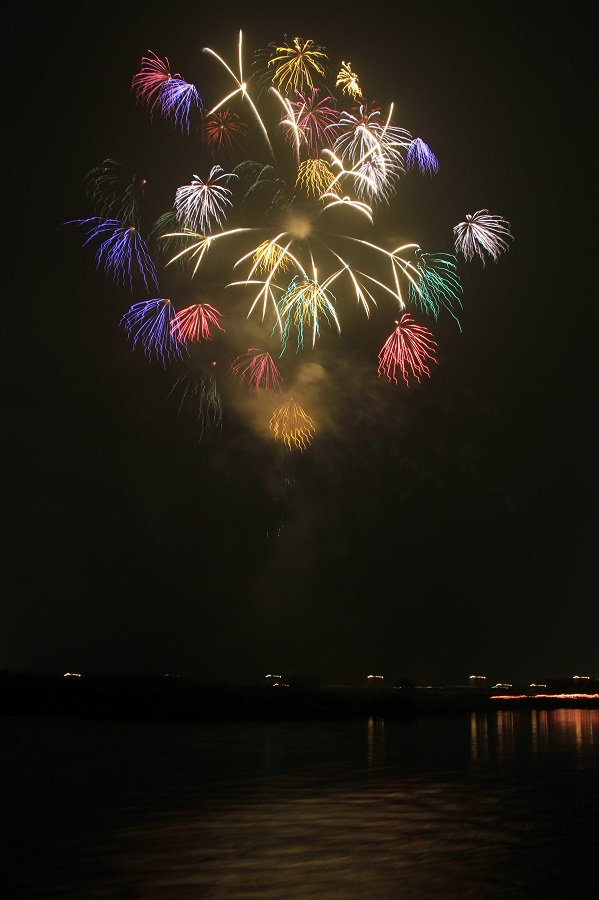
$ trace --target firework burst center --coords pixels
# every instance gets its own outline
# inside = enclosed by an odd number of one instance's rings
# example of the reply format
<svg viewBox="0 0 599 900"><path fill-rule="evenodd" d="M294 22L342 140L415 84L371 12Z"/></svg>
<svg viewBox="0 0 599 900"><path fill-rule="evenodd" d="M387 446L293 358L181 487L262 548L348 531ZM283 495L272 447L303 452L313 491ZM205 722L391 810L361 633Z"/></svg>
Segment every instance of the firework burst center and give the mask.
<svg viewBox="0 0 599 900"><path fill-rule="evenodd" d="M288 217L286 224L286 229L295 239L305 239L309 238L312 232L313 228L312 218L308 212L294 212Z"/></svg>

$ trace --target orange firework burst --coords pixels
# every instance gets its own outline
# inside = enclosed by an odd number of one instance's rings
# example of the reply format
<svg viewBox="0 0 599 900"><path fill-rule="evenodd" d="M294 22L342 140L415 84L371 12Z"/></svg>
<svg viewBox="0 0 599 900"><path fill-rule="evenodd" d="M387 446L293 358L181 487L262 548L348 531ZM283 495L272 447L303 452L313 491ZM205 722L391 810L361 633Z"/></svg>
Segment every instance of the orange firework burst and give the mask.
<svg viewBox="0 0 599 900"><path fill-rule="evenodd" d="M315 433L315 423L294 400L291 398L275 410L270 421L270 428L273 433L275 440L282 440L290 450L296 448L302 451L310 444Z"/></svg>

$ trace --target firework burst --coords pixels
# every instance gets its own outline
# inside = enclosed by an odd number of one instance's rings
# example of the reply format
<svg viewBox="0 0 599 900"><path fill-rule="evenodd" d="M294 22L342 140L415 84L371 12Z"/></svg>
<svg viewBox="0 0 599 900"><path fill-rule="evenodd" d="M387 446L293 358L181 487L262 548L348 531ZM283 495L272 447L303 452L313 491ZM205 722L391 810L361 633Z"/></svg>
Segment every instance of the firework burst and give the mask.
<svg viewBox="0 0 599 900"><path fill-rule="evenodd" d="M178 329L175 323L175 312L170 300L160 298L133 304L129 310L121 319L121 324L132 339L134 349L139 343L148 359L159 359L164 365L168 361L182 358L182 348L186 348L185 339Z"/></svg>
<svg viewBox="0 0 599 900"><path fill-rule="evenodd" d="M325 285L320 284L305 276L293 276L288 288L279 301L279 319L283 323L282 336L282 355L287 345L291 327L295 326L297 330L297 343L298 349L304 346L304 332L306 328L312 331L312 346L320 334L320 322L324 319L329 325L332 320L340 332L340 327L334 305L335 298Z"/></svg>
<svg viewBox="0 0 599 900"><path fill-rule="evenodd" d="M231 365L230 370L231 376L243 382L247 381L248 387L259 391L264 390L269 393L277 391L282 392L285 386L284 381L278 368L269 353L251 347L247 352L238 356Z"/></svg>
<svg viewBox="0 0 599 900"><path fill-rule="evenodd" d="M259 67L264 57L267 57L266 67L267 77L275 88L285 94L314 88L326 78L328 67L328 57L323 48L310 39L306 40L300 37L294 37L291 43L286 41L279 45L273 42L269 46L267 51L256 51L255 62Z"/></svg>
<svg viewBox="0 0 599 900"><path fill-rule="evenodd" d="M265 274L272 275L277 269L281 272L287 272L292 264L292 262L287 256L285 252L276 242L268 241L263 241L255 250L252 255L253 266L253 270L260 274Z"/></svg>
<svg viewBox="0 0 599 900"><path fill-rule="evenodd" d="M429 146L421 138L417 137L410 142L407 150L406 159L406 167L409 169L417 168L421 173L431 175L436 174L439 168L439 164L437 158Z"/></svg>
<svg viewBox="0 0 599 900"><path fill-rule="evenodd" d="M341 86L343 93L348 95L355 100L362 100L362 92L359 85L359 81L357 76L352 70L350 62L343 61L336 80L336 86Z"/></svg>
<svg viewBox="0 0 599 900"><path fill-rule="evenodd" d="M301 91L296 92L296 101L288 100L287 104L288 114L282 116L281 125L286 127L288 140L293 144L299 140L300 144L305 144L309 156L317 158L323 147L332 147L334 137L331 129L339 123L339 113L335 106L335 102L330 95L320 96L320 91L314 87L309 95L304 95Z"/></svg>
<svg viewBox="0 0 599 900"><path fill-rule="evenodd" d="M193 341L198 342L208 340L212 337L210 329L214 325L219 331L224 331L218 320L222 315L216 308L206 303L198 303L178 312L171 321L171 332L178 341Z"/></svg>
<svg viewBox="0 0 599 900"><path fill-rule="evenodd" d="M379 376L383 374L391 381L398 382L396 372L398 368L407 386L411 374L418 382L423 375L430 376L430 370L425 361L429 359L436 362L434 355L436 344L431 333L425 327L416 325L408 313L404 313L401 318L395 322L396 327L380 351L378 372Z"/></svg>
<svg viewBox="0 0 599 900"><path fill-rule="evenodd" d="M101 240L96 252L96 268L102 268L110 278L120 285L128 284L133 292L135 279L140 276L146 289L150 290L150 284L158 289L158 278L155 265L145 241L135 227L123 224L120 220L93 217L86 219L67 222L79 226L88 226L87 236L83 246L97 239Z"/></svg>
<svg viewBox="0 0 599 900"><path fill-rule="evenodd" d="M214 160L230 160L242 154L245 144L249 137L249 130L247 125L241 121L239 115L228 107L219 109L205 117L201 126L201 135Z"/></svg>
<svg viewBox="0 0 599 900"><path fill-rule="evenodd" d="M142 58L140 71L132 78L132 88L139 103L147 105L152 116L156 110L165 118L172 121L183 131L190 132L190 112L193 107L198 107L202 112L203 102L194 85L187 82L179 75L171 76L168 58L163 61L152 51L148 51L150 55Z"/></svg>
<svg viewBox="0 0 599 900"><path fill-rule="evenodd" d="M112 159L106 159L98 166L92 169L85 178L85 189L97 215L106 219L119 220L128 226L139 228L141 223L141 208L145 194L146 180L143 176L128 171L124 165Z"/></svg>
<svg viewBox="0 0 599 900"><path fill-rule="evenodd" d="M508 240L513 238L510 232L511 225L504 218L498 215L489 214L488 209L482 209L471 215L466 215L465 220L454 227L455 247L456 253L461 253L467 262L478 254L484 266L486 257L490 256L496 263L501 254L509 248Z"/></svg>
<svg viewBox="0 0 599 900"><path fill-rule="evenodd" d="M415 267L418 274L418 282L409 282L408 293L410 301L421 308L423 312L431 314L437 319L442 308L446 309L457 321L455 307L461 306L461 298L462 286L457 274L456 260L452 255L439 253L435 254L425 253L418 248L415 252Z"/></svg>
<svg viewBox="0 0 599 900"><path fill-rule="evenodd" d="M269 340L279 341L280 372L270 353L252 347L241 353L236 340L248 347L247 328L239 327L237 313L229 317L225 342L221 312L209 303L196 303L176 312L172 300L158 299L134 303L120 321L136 347L141 345L147 358L188 365L190 370L175 383L185 406L195 405L205 434L222 425L222 401L213 376L198 375L208 343L226 347L232 358L228 370L232 379L255 391L282 392L293 382L298 353L314 350L324 324L341 336L344 317L358 310L368 318L381 311L395 320L395 328L378 355L378 375L407 386L430 375L437 345L430 331L413 320L412 313L437 319L447 313L461 329L462 287L458 271L458 254L467 262L475 256L497 260L512 238L508 221L481 209L453 228L453 253L426 250L411 240L394 247L387 238L390 229L377 229L379 209L391 206L405 176L436 174L440 164L429 146L396 121L393 101L385 105L365 95L350 62L343 61L331 84L328 51L313 41L298 37L273 43L253 54L251 76L247 76L242 32L234 65L207 46L201 49L223 78L220 94L210 99L208 112L195 86L171 71L170 62L149 51L131 85L136 101L196 142L197 170L210 172L175 189L173 204L148 229L149 239L173 280L210 278L210 295L247 310L247 317L259 317ZM140 234L147 183L109 157L87 175L85 186L94 216L70 221L87 229L85 244L97 242L96 265L118 284L158 291L158 276L150 250ZM306 449L317 432L313 421L291 397L271 414L270 431L286 448ZM190 114L197 107L202 118L198 128L190 129ZM297 338L297 354L285 353L292 336ZM202 83L209 88L222 82L207 76Z"/></svg>
<svg viewBox="0 0 599 900"><path fill-rule="evenodd" d="M221 166L215 165L211 170L208 178L205 183L199 176L194 175L191 184L179 187L176 192L174 205L180 225L191 232L211 232L214 225L221 226L226 218L227 207L232 206L230 189L225 186L234 175L225 173Z"/></svg>
<svg viewBox="0 0 599 900"><path fill-rule="evenodd" d="M308 196L321 197L329 192L340 194L341 188L335 175L326 161L320 158L310 158L301 162L298 168L297 176L295 186L304 190Z"/></svg>
<svg viewBox="0 0 599 900"><path fill-rule="evenodd" d="M270 428L275 439L284 443L290 450L295 448L303 452L311 442L315 433L315 424L312 419L292 397L275 410L270 420Z"/></svg>

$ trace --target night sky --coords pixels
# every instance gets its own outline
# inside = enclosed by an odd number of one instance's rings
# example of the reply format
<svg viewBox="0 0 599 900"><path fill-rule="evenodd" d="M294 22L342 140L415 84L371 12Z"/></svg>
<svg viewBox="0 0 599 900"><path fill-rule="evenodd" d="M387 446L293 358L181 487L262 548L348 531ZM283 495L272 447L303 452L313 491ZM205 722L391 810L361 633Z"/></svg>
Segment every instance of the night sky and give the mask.
<svg viewBox="0 0 599 900"><path fill-rule="evenodd" d="M516 3L396 4L387 18L368 5L357 16L326 5L202 4L56 4L29 18L14 14L9 116L5 108L5 223L11 228L5 290L5 523L0 669L37 672L176 673L207 681L257 682L268 672L300 675L321 682L361 683L370 672L428 684L464 683L473 672L498 681L530 681L580 674L599 677L597 580L596 377L596 148L592 110L596 93L584 4L569 5L569 20L546 7ZM462 332L448 314L426 322L440 346L430 378L408 389L376 377L377 352L393 326L394 310L381 304L369 322L351 302L344 311L341 337L327 330L314 353L304 349L303 392L319 430L306 453L283 453L256 425L256 404L222 377L223 427L202 436L195 418L171 393L178 374L135 353L119 322L133 298L99 271L81 230L64 222L89 215L83 184L86 173L108 157L148 173L148 192L159 209L169 208L172 188L197 172L190 143L135 103L130 83L148 49L170 60L171 68L196 84L205 45L234 62L239 28L249 51L298 35L314 40L358 71L363 88L384 107L395 101L395 122L427 140L441 163L437 176L403 178L390 207L377 218L377 236L414 240L429 250L453 252L452 227L482 207L509 220L515 240L498 261L458 263L463 289ZM226 373L228 347L214 345L216 371ZM257 335L260 318L238 326Z"/></svg>

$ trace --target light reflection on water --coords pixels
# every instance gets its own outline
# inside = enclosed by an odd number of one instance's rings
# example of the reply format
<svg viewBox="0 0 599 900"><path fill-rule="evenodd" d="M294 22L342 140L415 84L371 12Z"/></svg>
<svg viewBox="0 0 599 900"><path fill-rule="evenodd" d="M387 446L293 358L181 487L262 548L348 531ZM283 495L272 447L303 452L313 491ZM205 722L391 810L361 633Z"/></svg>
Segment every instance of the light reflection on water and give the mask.
<svg viewBox="0 0 599 900"><path fill-rule="evenodd" d="M591 897L592 879L583 865L596 840L596 811L599 805L599 710L501 711L464 716L428 717L402 722L374 718L343 723L148 724L22 720L5 720L4 762L13 766L7 811L16 828L8 880L15 897L163 900L182 898L299 900L303 898L401 900L470 898Z"/></svg>
<svg viewBox="0 0 599 900"><path fill-rule="evenodd" d="M474 762L486 761L491 756L508 758L523 747L525 752L534 754L552 751L574 749L581 765L584 759L584 751L597 745L599 741L599 709L573 709L565 708L556 710L534 709L526 711L499 710L495 713L473 712L470 717L471 745L471 757Z"/></svg>

